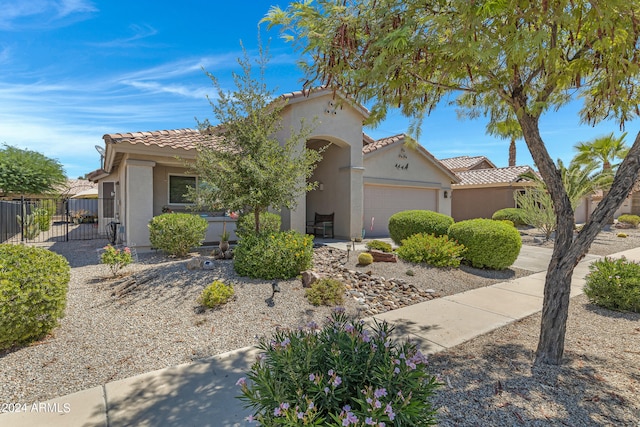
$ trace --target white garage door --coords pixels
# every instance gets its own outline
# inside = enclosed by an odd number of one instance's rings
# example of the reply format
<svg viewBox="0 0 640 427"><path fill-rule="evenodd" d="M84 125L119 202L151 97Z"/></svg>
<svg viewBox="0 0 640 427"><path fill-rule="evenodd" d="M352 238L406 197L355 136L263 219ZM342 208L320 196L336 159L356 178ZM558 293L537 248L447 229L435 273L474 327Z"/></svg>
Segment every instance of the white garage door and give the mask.
<svg viewBox="0 0 640 427"><path fill-rule="evenodd" d="M412 187L394 186L386 186L367 184L364 187L364 227L366 231L365 237L388 237L388 222L391 215L398 212L406 210L415 210L415 209L436 211L437 205L437 190ZM373 217L373 229L370 228Z"/></svg>

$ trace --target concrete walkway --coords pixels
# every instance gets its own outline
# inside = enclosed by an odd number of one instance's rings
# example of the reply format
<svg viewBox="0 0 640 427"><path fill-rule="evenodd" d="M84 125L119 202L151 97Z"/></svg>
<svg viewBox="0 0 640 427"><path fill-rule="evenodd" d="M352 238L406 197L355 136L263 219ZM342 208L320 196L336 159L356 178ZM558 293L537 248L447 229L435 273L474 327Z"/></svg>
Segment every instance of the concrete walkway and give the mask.
<svg viewBox="0 0 640 427"><path fill-rule="evenodd" d="M72 427L171 426L239 426L252 425L243 420L250 414L235 397L239 390L235 382L248 371L256 355L256 349L248 347L197 362L164 369L121 380L34 405L30 402L20 402L27 404L27 412L0 415L0 425L9 427L58 426ZM413 338L425 353L434 353L454 346L541 310L546 267L550 256L550 250L525 246L515 266L538 272L529 276L421 303L375 316L378 320L385 320L396 325L396 333ZM588 256L576 267L573 278L571 296L581 295L589 264L598 257ZM640 247L612 255L640 261Z"/></svg>

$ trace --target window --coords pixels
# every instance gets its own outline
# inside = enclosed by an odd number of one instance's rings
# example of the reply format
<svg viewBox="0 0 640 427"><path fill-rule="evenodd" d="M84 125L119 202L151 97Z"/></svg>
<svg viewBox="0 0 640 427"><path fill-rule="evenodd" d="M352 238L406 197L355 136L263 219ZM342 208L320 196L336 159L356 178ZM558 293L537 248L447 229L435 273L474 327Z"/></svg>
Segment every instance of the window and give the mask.
<svg viewBox="0 0 640 427"><path fill-rule="evenodd" d="M189 188L196 188L196 176L169 175L169 204L189 204L193 203L186 198Z"/></svg>

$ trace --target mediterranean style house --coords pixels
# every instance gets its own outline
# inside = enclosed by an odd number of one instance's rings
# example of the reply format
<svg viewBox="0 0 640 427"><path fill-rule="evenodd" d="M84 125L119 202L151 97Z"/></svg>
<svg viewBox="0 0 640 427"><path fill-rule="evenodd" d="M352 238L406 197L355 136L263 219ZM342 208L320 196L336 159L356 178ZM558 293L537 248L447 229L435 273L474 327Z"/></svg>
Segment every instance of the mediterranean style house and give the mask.
<svg viewBox="0 0 640 427"><path fill-rule="evenodd" d="M460 182L460 178L421 146L408 143L404 135L374 140L363 133L363 120L368 117L368 111L363 107L328 89L283 94L288 103L282 113L282 130L276 136L279 141L286 141L288 130L298 126L302 119L316 123L313 133L304 143L310 149L327 146L312 178L319 183L317 189L300 196L295 211L281 210L283 229L293 229L304 233L308 222L313 221L315 214L334 214L332 234L339 239L388 236L388 219L395 212L410 209L426 209L452 215L452 185ZM99 197L99 224L118 222L123 241L142 250L150 248L148 222L165 211L179 211L188 208L188 202L184 197L186 187L196 185L198 177L189 174L185 162L195 159L199 143L215 144L213 137L192 129L107 134L103 136L102 167L87 176L92 181L98 183ZM210 224L205 242L217 241L224 223L231 231L234 220L220 212L201 212Z"/></svg>

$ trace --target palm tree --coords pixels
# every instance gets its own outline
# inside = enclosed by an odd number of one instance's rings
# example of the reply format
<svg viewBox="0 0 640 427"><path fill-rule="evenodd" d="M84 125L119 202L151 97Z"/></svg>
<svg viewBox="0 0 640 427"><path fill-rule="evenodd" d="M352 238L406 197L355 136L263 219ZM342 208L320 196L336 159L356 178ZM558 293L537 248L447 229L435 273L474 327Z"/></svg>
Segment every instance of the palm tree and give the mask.
<svg viewBox="0 0 640 427"><path fill-rule="evenodd" d="M625 131L619 138L615 138L613 133L603 137L599 137L589 142L582 142L575 145L574 147L578 152L574 159L577 163L586 164L595 161L602 167L602 172L612 174L614 173L618 165L617 160L622 160L627 155L629 148L624 141L627 134Z"/></svg>
<svg viewBox="0 0 640 427"><path fill-rule="evenodd" d="M611 185L612 179L611 174L605 173L598 171L599 165L595 160L587 163L582 163L574 157L567 168L562 161L558 158L558 168L561 173L563 183L570 200L573 210L577 207L583 197L597 190L605 188Z"/></svg>
<svg viewBox="0 0 640 427"><path fill-rule="evenodd" d="M581 165L574 157L567 168L561 159L557 159L557 169L560 171L563 183L573 209L575 210L584 196L611 185L612 175L598 171L599 163L594 161ZM524 214L530 224L538 228L545 233L545 240L549 239L556 226L556 219L553 210L553 202L547 192L545 182L536 174L529 172L520 176L537 184L523 193L516 193L516 199L519 207L524 210Z"/></svg>
<svg viewBox="0 0 640 427"><path fill-rule="evenodd" d="M595 161L602 166L602 174L613 177L619 163L613 163L619 160L624 160L630 148L625 144L624 140L627 134L625 131L619 138L615 138L613 132L607 136L599 137L589 142L578 143L574 147L578 152L574 159L579 163L584 164ZM608 220L608 224L613 224L613 215ZM604 196L608 192L609 184L604 190Z"/></svg>
<svg viewBox="0 0 640 427"><path fill-rule="evenodd" d="M501 121L491 121L487 126L487 131L490 135L494 135L504 139L510 139L509 154L508 166L516 166L516 140L523 138L522 130L518 121L514 117L508 116Z"/></svg>

